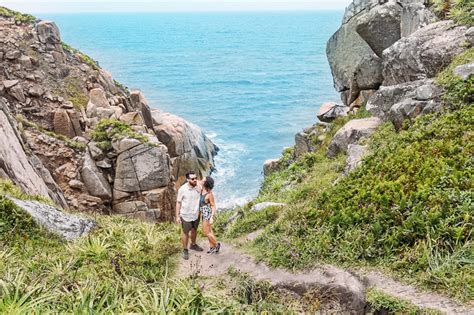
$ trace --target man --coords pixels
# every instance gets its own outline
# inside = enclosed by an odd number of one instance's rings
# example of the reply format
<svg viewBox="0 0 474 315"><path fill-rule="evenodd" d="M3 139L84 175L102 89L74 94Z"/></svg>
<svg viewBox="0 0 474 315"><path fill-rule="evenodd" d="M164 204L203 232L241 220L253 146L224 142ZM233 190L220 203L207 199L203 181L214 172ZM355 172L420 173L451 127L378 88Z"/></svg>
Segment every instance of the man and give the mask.
<svg viewBox="0 0 474 315"><path fill-rule="evenodd" d="M176 206L176 217L177 223L182 225L182 232L181 239L183 247L183 251L182 255L185 260L189 259L188 245L189 235L190 233L191 241L190 249L198 251L204 251L200 246L196 244L197 232L199 221L199 205L201 190L197 183L197 175L193 172L188 172L186 175L187 182L179 188Z"/></svg>

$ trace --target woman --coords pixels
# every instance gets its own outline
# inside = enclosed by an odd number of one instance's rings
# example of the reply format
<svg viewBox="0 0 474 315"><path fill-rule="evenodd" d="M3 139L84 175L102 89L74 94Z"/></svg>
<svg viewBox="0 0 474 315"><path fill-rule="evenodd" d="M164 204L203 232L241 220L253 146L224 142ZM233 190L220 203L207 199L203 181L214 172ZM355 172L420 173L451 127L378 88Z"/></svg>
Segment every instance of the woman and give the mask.
<svg viewBox="0 0 474 315"><path fill-rule="evenodd" d="M203 225L203 232L207 237L210 244L210 248L206 253L211 254L218 253L220 249L221 245L216 239L215 235L213 234L212 229L213 219L216 213L216 209L214 196L212 190L214 186L214 181L212 177L208 176L202 181L202 187L200 199L200 205L199 207L201 214Z"/></svg>

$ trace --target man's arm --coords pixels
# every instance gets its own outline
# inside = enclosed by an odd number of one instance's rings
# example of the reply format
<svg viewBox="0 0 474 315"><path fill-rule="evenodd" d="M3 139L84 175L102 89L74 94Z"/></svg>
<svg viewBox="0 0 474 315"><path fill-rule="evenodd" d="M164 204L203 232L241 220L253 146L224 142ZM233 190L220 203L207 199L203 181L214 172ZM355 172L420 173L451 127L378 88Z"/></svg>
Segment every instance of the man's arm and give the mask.
<svg viewBox="0 0 474 315"><path fill-rule="evenodd" d="M181 205L181 201L178 200L176 203L176 221L179 225L181 223L180 214Z"/></svg>

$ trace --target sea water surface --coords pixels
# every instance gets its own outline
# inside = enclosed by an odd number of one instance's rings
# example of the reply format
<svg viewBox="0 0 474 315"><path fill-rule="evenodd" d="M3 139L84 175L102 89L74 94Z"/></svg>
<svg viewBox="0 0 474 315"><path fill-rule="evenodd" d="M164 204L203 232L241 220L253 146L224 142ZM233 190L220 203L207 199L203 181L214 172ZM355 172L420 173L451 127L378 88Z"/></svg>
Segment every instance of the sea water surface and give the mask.
<svg viewBox="0 0 474 315"><path fill-rule="evenodd" d="M267 159L279 157L284 147L294 145L294 134L317 121L316 114L321 104L329 100L337 101L338 97L333 88L332 79L325 52L326 42L339 26L343 13L338 11L313 12L192 13L158 13L56 14L39 14L39 18L54 20L59 27L63 41L91 56L117 80L131 89L141 89L152 107L176 114L200 126L221 149L216 159L216 198L220 209L244 202L257 194L263 178L262 171L263 162Z"/></svg>

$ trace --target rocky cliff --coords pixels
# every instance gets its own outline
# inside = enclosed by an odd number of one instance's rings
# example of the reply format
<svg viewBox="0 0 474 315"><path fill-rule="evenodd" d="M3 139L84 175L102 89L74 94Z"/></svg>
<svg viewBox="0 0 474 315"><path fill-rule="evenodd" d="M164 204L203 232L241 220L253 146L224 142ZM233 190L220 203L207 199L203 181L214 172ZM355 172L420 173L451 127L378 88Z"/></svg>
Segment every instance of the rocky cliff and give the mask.
<svg viewBox="0 0 474 315"><path fill-rule="evenodd" d="M91 58L62 42L59 30L53 22L37 20L31 16L0 8L0 177L10 179L27 193L41 195L51 199L60 206L87 212L116 213L152 221L171 218L174 213L175 187L181 184L185 173L191 169L202 175L208 175L214 166L213 158L218 149L199 128L179 117L151 109L143 93L139 91L130 91L117 82Z"/></svg>

